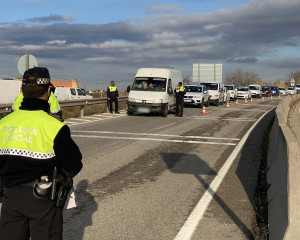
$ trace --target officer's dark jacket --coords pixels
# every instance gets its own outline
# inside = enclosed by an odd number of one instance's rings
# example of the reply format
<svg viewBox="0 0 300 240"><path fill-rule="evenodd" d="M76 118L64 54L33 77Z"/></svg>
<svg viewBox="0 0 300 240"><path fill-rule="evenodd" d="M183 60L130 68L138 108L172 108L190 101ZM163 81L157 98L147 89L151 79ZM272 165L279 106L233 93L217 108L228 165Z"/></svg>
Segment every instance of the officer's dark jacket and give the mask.
<svg viewBox="0 0 300 240"><path fill-rule="evenodd" d="M56 165L59 171L71 177L75 176L82 168L82 161L81 163L82 156L78 147L72 139L70 135L70 130L67 125L63 125L56 135L53 142L54 156L46 159L39 159L17 154L5 154L2 149L0 156L0 174L2 181L2 185L5 187L9 187L33 181L44 175L52 176L53 169ZM47 101L39 99L30 99L24 98L20 109L25 111L23 112L41 110L49 113L49 105ZM17 111L9 114L12 115L20 116L22 111ZM44 129L48 129L46 125ZM0 135L5 133L0 132ZM55 121L59 121L56 118ZM5 116L2 120L6 118Z"/></svg>
<svg viewBox="0 0 300 240"><path fill-rule="evenodd" d="M115 91L114 89L112 90L111 91L111 87L110 85L107 89L107 98L118 97L119 97L119 94L117 89L114 85Z"/></svg>
<svg viewBox="0 0 300 240"><path fill-rule="evenodd" d="M183 86L179 87L177 86L174 91L176 99L177 98L182 98L183 100L185 93L186 95L186 90Z"/></svg>

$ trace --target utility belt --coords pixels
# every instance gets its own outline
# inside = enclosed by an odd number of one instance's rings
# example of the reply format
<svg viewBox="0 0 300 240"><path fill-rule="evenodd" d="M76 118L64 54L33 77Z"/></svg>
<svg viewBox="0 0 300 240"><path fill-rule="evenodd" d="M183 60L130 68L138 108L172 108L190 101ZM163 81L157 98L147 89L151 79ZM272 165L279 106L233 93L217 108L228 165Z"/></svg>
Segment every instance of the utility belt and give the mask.
<svg viewBox="0 0 300 240"><path fill-rule="evenodd" d="M34 187L33 188L33 194L38 198L48 198L48 199L53 201L55 206L59 208L63 208L67 199L69 191L72 189L73 185L73 180L71 177L67 177L57 173L57 168L55 167L53 171L53 175L51 180L48 176L42 176L38 179L35 181L30 182L22 184L21 185Z"/></svg>

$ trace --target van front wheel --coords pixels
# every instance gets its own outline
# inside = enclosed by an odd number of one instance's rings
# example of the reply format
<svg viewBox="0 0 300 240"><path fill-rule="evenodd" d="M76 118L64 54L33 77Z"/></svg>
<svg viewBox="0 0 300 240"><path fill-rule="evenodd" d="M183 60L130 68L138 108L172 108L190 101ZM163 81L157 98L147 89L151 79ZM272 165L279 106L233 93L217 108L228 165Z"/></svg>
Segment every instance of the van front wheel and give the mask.
<svg viewBox="0 0 300 240"><path fill-rule="evenodd" d="M161 113L162 117L167 117L168 113L168 105L164 105L166 106L163 106L162 115Z"/></svg>

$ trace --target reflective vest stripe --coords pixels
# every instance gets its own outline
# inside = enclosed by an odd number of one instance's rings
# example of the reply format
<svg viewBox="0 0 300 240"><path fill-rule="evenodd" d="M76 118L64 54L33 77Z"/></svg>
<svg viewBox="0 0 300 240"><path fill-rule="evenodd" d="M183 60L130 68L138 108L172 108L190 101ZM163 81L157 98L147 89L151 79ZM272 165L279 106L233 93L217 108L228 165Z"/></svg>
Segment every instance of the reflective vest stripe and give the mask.
<svg viewBox="0 0 300 240"><path fill-rule="evenodd" d="M48 159L52 158L56 156L54 151L50 153L43 153L30 151L26 150L18 149L0 149L0 155L12 155L17 156L28 157L36 159Z"/></svg>
<svg viewBox="0 0 300 240"><path fill-rule="evenodd" d="M110 93L111 92L112 92L117 90L117 87L115 86L109 86Z"/></svg>

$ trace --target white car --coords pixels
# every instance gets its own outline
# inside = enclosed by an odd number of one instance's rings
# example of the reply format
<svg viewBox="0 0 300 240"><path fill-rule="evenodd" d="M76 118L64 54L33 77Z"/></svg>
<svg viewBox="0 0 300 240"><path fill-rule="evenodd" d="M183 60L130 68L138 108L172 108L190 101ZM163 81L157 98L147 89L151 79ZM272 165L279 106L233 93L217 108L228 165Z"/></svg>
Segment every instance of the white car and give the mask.
<svg viewBox="0 0 300 240"><path fill-rule="evenodd" d="M292 95L296 94L296 89L293 87L288 87L287 92L287 94Z"/></svg>
<svg viewBox="0 0 300 240"><path fill-rule="evenodd" d="M285 88L279 88L279 91L280 95L287 95L287 89Z"/></svg>
<svg viewBox="0 0 300 240"><path fill-rule="evenodd" d="M235 100L237 97L237 90L234 85L225 85L224 87L226 88L228 93L229 93L230 97L230 99L231 99Z"/></svg>
<svg viewBox="0 0 300 240"><path fill-rule="evenodd" d="M238 87L237 92L237 98L248 99L252 98L251 97L251 94L248 87Z"/></svg>
<svg viewBox="0 0 300 240"><path fill-rule="evenodd" d="M185 86L186 90L186 94L184 96L184 104L187 105L192 105L200 107L203 107L204 104L207 108L209 105L209 94L206 88L206 86L202 85L199 83L190 83L186 85Z"/></svg>
<svg viewBox="0 0 300 240"><path fill-rule="evenodd" d="M262 96L262 89L261 85L249 85L249 90L251 94L252 97L256 97L261 98Z"/></svg>
<svg viewBox="0 0 300 240"><path fill-rule="evenodd" d="M300 84L295 84L295 87L296 93L300 93Z"/></svg>

